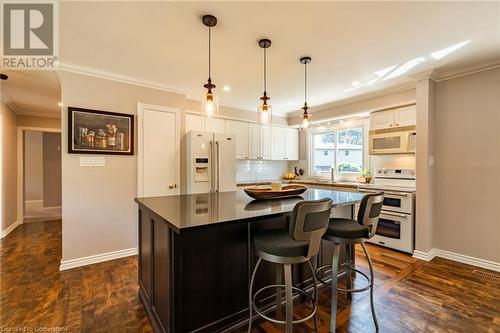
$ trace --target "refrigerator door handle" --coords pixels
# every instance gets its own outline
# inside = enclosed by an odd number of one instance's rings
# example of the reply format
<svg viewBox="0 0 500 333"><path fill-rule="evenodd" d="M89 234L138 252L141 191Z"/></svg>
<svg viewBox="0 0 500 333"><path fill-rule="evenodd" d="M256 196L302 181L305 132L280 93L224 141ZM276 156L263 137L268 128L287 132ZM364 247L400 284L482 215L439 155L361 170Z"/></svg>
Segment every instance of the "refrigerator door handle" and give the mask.
<svg viewBox="0 0 500 333"><path fill-rule="evenodd" d="M220 190L220 153L220 146L219 141L216 141L216 146L217 160L216 158L217 164L217 185L216 192L219 192Z"/></svg>
<svg viewBox="0 0 500 333"><path fill-rule="evenodd" d="M209 141L209 151L210 165L209 163L210 171L210 192L213 192L214 183L214 179L213 154L213 141Z"/></svg>

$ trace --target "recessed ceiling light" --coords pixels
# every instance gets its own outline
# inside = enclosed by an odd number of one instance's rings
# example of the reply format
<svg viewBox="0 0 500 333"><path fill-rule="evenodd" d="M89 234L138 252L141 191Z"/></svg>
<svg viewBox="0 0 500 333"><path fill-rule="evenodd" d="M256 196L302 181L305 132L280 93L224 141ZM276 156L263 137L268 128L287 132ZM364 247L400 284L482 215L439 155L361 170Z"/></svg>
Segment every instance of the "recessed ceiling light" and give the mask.
<svg viewBox="0 0 500 333"><path fill-rule="evenodd" d="M425 62L426 59L423 57L418 57L411 60L410 60L393 71L382 80L386 80L391 79L397 77L398 77L404 74L414 67L420 64L421 63Z"/></svg>
<svg viewBox="0 0 500 333"><path fill-rule="evenodd" d="M332 124L330 123L332 122L327 122L328 125Z"/></svg>
<svg viewBox="0 0 500 333"><path fill-rule="evenodd" d="M431 53L431 57L437 60L441 59L452 53L457 50L464 46L470 42L470 40L467 40L460 43L455 44L444 49Z"/></svg>
<svg viewBox="0 0 500 333"><path fill-rule="evenodd" d="M340 120L340 124L343 124L344 122L344 120Z"/></svg>
<svg viewBox="0 0 500 333"><path fill-rule="evenodd" d="M223 86L223 90L226 91L230 91L231 89L231 87L226 85L227 86Z"/></svg>

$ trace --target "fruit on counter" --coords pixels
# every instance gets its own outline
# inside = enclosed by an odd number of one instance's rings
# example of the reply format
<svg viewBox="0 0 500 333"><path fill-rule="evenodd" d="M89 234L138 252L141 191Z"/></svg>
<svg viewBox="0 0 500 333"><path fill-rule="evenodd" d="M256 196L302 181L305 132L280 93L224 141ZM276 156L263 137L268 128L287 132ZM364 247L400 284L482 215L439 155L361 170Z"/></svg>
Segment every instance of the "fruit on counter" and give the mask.
<svg viewBox="0 0 500 333"><path fill-rule="evenodd" d="M288 172L284 175L284 179L288 180L292 180L295 179L296 175L292 172Z"/></svg>

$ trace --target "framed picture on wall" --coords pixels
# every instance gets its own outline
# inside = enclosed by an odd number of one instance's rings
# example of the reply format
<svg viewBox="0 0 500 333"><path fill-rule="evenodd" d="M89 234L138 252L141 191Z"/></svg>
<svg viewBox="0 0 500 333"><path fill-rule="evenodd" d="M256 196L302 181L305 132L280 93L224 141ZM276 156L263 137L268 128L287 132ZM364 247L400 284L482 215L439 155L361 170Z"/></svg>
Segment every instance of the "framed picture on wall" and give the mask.
<svg viewBox="0 0 500 333"><path fill-rule="evenodd" d="M83 154L101 154L130 155L134 155L134 115L72 107L68 107L68 153Z"/></svg>

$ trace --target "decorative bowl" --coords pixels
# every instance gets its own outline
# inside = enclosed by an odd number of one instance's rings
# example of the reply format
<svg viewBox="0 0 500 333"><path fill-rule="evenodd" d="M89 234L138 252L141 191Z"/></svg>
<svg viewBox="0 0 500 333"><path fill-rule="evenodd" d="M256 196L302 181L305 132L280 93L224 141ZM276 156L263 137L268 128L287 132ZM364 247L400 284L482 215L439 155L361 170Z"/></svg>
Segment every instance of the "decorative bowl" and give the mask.
<svg viewBox="0 0 500 333"><path fill-rule="evenodd" d="M287 185L282 187L282 189L278 191L274 191L267 187L268 188L259 187L244 189L245 193L251 197L257 200L261 200L274 199L300 195L307 189L305 186L299 185Z"/></svg>

